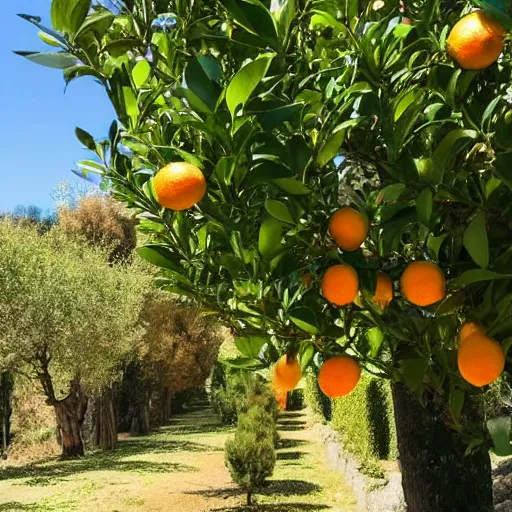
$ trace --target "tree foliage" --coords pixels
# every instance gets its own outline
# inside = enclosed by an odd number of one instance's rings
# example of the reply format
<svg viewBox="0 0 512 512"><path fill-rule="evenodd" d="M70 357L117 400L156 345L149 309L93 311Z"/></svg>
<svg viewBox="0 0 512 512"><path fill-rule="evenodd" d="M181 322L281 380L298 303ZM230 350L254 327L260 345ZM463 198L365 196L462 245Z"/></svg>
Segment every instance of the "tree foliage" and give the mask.
<svg viewBox="0 0 512 512"><path fill-rule="evenodd" d="M421 398L445 402L450 426L463 431L460 414L465 394L479 392L463 381L456 368L456 333L463 319L478 321L508 350L512 339L510 304L512 256L509 240L512 211L511 63L507 51L497 64L482 72L464 71L451 61L444 50L448 30L471 5L467 0L398 2L304 0L275 2L246 0L149 2L136 0L118 11L96 6L86 15L55 7L54 25L62 52L23 55L33 61L62 68L67 82L86 75L95 77L104 87L118 115L107 140L98 141L82 130L76 131L81 142L96 155L94 160L79 163L82 174L98 173L118 198L139 213L141 229L153 238L139 253L162 270L157 281L163 289L193 298L233 327L246 357L232 364L255 368L269 366L283 351L298 353L303 366L335 354L350 352L372 373L406 383ZM427 258L439 264L448 280L448 294L441 303L425 308L413 307L400 294L384 312L371 303L378 270L385 270L396 281L410 261ZM160 209L152 190L152 176L166 163L182 159L201 167L208 179L208 196L191 211L177 212ZM341 204L355 204L367 214L372 228L362 250L341 253L327 234L328 217ZM341 262L351 264L358 272L362 294L361 305L338 308L328 305L319 293L318 278L330 265ZM471 430L464 434L468 440L476 438L485 445L485 435ZM312 276L312 286L304 284L304 274ZM23 15L29 21L39 26L39 19ZM400 23L406 15L413 24Z"/></svg>
<svg viewBox="0 0 512 512"><path fill-rule="evenodd" d="M11 221L2 221L0 225L0 294L2 335L0 341L0 360L3 366L28 372L36 378L40 378L42 372L47 369L54 383L55 396L47 396L51 404L66 395L69 383L77 378L86 389L93 391L115 378L119 362L138 342L142 333L138 323L145 292L150 279L143 273L120 266L108 267L105 252L87 248L55 229L41 236L34 228L14 225Z"/></svg>

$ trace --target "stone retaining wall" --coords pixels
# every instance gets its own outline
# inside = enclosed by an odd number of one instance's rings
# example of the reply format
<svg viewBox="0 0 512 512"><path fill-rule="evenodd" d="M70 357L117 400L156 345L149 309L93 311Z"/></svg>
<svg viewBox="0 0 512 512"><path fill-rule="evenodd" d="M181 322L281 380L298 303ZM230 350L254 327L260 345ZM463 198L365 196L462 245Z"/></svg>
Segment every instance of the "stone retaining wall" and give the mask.
<svg viewBox="0 0 512 512"><path fill-rule="evenodd" d="M407 508L405 502L401 482L401 473L397 471L386 473L386 479L372 478L360 472L360 463L349 453L345 449L342 441L339 436L333 429L326 425L316 424L314 429L324 445L329 468L342 473L347 483L353 490L360 510L367 512L405 512Z"/></svg>

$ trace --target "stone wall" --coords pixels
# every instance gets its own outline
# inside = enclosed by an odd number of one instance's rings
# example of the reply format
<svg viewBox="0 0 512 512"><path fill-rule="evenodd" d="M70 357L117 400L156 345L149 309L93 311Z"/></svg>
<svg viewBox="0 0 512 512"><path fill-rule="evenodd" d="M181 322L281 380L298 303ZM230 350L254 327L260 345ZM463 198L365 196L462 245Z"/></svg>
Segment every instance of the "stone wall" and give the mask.
<svg viewBox="0 0 512 512"><path fill-rule="evenodd" d="M329 468L342 473L348 485L352 488L360 510L367 512L403 512L407 510L405 503L401 482L401 475L399 471L386 472L386 479L371 478L360 471L360 464L355 457L346 451L338 434L330 426L316 424L314 428L316 433L322 441L324 445Z"/></svg>

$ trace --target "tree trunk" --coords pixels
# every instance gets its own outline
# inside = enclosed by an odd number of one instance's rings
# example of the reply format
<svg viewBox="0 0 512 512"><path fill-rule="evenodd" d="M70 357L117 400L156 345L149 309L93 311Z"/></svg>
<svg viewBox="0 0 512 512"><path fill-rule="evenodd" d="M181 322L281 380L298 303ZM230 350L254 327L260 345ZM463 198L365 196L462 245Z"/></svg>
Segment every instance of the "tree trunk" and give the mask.
<svg viewBox="0 0 512 512"><path fill-rule="evenodd" d="M8 372L0 373L0 420L1 424L0 431L0 454L3 458L7 458L7 449L10 443L10 420L12 412L12 403L13 381L12 374Z"/></svg>
<svg viewBox="0 0 512 512"><path fill-rule="evenodd" d="M84 445L82 435L82 425L84 420L87 407L87 398L83 393L79 381L76 379L71 383L69 396L61 400L55 400L52 404L54 407L58 429L59 429L62 446L62 457L65 458L79 457L84 455Z"/></svg>
<svg viewBox="0 0 512 512"><path fill-rule="evenodd" d="M481 450L469 456L463 456L466 448L456 432L452 431L446 426L442 408L430 401L424 409L415 396L401 382L392 386L399 455L404 493L408 509L412 512L493 512L493 504L491 469L489 454Z"/></svg>
<svg viewBox="0 0 512 512"><path fill-rule="evenodd" d="M117 432L117 420L115 406L115 393L112 387L108 387L103 390L102 394L91 399L90 398L89 409L83 431L87 442L88 443L103 450L116 450L118 437Z"/></svg>
<svg viewBox="0 0 512 512"><path fill-rule="evenodd" d="M152 393L151 398L151 402L150 419L151 427L157 427L168 423L171 415L171 394L168 387L162 387L162 388Z"/></svg>
<svg viewBox="0 0 512 512"><path fill-rule="evenodd" d="M248 491L247 494L247 506L252 506L252 491Z"/></svg>

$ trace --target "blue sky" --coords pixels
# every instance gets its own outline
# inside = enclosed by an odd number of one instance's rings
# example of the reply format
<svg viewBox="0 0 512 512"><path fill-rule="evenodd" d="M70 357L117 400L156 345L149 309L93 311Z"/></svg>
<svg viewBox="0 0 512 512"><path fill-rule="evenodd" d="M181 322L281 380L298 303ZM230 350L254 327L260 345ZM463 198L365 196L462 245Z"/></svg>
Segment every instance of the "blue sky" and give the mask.
<svg viewBox="0 0 512 512"><path fill-rule="evenodd" d="M17 17L17 12L41 16L45 25L50 26L49 15L51 0L16 0L4 2L0 11L0 24L2 31L0 42L0 65L2 71L0 81L0 151L0 211L12 210L18 204L28 205L33 204L45 209L52 208L54 204L50 194L57 184L63 180L81 181L70 172L75 162L88 157L87 151L83 149L74 134L75 127L79 126L93 134L96 138L105 136L115 114L102 88L92 80L82 79L72 82L64 94L64 82L61 71L47 68L34 64L12 53L13 50L52 50L38 39L36 27Z"/></svg>

